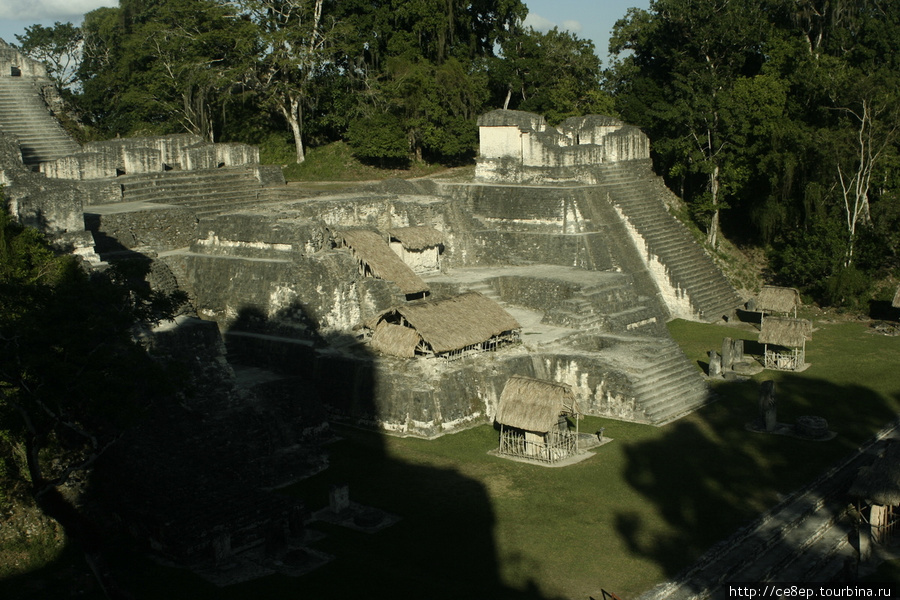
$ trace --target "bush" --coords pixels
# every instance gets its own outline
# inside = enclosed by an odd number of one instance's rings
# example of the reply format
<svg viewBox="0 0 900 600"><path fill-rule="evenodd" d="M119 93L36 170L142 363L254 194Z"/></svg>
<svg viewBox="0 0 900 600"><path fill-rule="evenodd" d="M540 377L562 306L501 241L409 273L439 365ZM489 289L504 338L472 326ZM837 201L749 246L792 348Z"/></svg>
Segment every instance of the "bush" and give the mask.
<svg viewBox="0 0 900 600"><path fill-rule="evenodd" d="M259 142L260 160L261 164L287 165L296 162L296 150L292 138L286 134L276 133L270 133Z"/></svg>
<svg viewBox="0 0 900 600"><path fill-rule="evenodd" d="M376 114L376 115L352 122L348 128L346 136L355 156L365 159L381 162L395 162L399 160L407 161L409 151L409 142L406 136L405 129L398 117L388 114Z"/></svg>
<svg viewBox="0 0 900 600"><path fill-rule="evenodd" d="M845 308L858 309L867 302L872 285L872 280L867 274L859 270L854 265L840 269L834 274L826 279L824 286L824 295L823 299L828 305Z"/></svg>

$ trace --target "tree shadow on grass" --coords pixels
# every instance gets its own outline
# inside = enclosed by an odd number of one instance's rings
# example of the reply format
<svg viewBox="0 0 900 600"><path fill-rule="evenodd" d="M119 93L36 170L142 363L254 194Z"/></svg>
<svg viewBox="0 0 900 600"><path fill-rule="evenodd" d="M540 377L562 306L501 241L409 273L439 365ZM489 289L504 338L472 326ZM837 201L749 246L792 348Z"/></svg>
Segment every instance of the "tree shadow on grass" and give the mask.
<svg viewBox="0 0 900 600"><path fill-rule="evenodd" d="M814 480L819 474L853 452L883 426L896 418L897 399L890 400L862 386L840 386L821 379L811 379L798 375L784 375L777 384L777 422L792 424L803 414L826 417L830 429L838 434L835 439L822 443L790 437L749 432L744 425L757 417L758 383L751 381L720 384L717 388L721 400L667 427L665 436L626 448L628 482L653 508L623 512L617 515L617 529L637 555L657 562L671 578L695 562L708 549L800 487ZM758 540L749 539L747 544L763 544ZM646 515L655 513L660 519L656 521Z"/></svg>
<svg viewBox="0 0 900 600"><path fill-rule="evenodd" d="M323 339L307 335L292 339L280 325L286 314L267 317L255 308L245 308L227 333L238 369L233 381L216 348L221 342L210 337L210 323L180 322L151 349L181 363L191 376L193 390L152 411L139 426L127 432L99 461L86 488L93 516L105 527L104 551L123 598L348 598L352 597L445 598L542 598L534 581L524 580L511 587L501 580L494 538L495 516L484 485L449 469L410 464L389 454L383 434L350 427L324 427L342 438L336 441L321 428L326 413L354 422L374 422L379 418L373 357L353 339L340 336ZM286 558L286 545L302 537L305 551L334 556L332 561L300 577L276 573L221 588L182 567L189 564L228 569L232 556L256 548L274 568ZM350 501L401 516L401 521L376 533L367 533L311 519L313 513L326 506L332 485L349 483ZM45 569L19 578L9 598L41 598L78 578L91 577L76 558L67 553ZM103 597L102 590L88 583L77 587L84 598ZM311 323L298 304L287 311L291 318ZM292 518L299 508L306 525L296 531ZM330 465L321 471L323 457Z"/></svg>

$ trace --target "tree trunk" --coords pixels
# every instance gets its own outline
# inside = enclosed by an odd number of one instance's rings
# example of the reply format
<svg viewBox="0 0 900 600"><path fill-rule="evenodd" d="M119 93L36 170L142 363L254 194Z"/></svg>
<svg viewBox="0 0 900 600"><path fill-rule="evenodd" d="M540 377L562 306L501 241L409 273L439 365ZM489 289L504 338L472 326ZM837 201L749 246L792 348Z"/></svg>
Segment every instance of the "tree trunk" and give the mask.
<svg viewBox="0 0 900 600"><path fill-rule="evenodd" d="M26 424L27 432L25 440L27 466L31 483L31 492L36 504L43 514L53 519L63 527L67 537L80 547L86 560L105 596L112 600L126 599L131 597L120 590L102 554L102 535L96 525L86 517L67 499L63 495L56 486L45 478L39 456L41 448L40 435L28 413L22 406L14 404Z"/></svg>
<svg viewBox="0 0 900 600"><path fill-rule="evenodd" d="M296 151L296 164L302 164L305 160L305 156L302 138L302 117L299 98L292 96L288 100L288 105L282 104L280 106L282 113L289 125L293 135Z"/></svg>
<svg viewBox="0 0 900 600"><path fill-rule="evenodd" d="M717 246L717 238L719 226L719 221L720 217L718 203L719 183L719 167L716 163L713 168L710 179L711 202L713 207L713 211L708 229L707 240L714 250Z"/></svg>

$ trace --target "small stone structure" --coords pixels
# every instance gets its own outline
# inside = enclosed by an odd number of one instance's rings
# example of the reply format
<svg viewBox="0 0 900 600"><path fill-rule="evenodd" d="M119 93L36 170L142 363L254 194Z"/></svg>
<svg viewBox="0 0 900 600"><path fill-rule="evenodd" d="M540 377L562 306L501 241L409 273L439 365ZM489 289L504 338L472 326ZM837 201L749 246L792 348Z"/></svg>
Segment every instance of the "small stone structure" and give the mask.
<svg viewBox="0 0 900 600"><path fill-rule="evenodd" d="M502 393L495 419L500 425L500 435L499 454L519 458L554 463L578 453L578 422L580 414L571 386L554 382L513 375L507 382ZM573 418L576 427L574 432L569 432L567 416Z"/></svg>
<svg viewBox="0 0 900 600"><path fill-rule="evenodd" d="M805 360L805 343L811 337L812 327L810 321L803 319L794 319L778 317L764 318L759 336L759 342L764 345L764 367L768 369L795 371L801 370L808 366Z"/></svg>
<svg viewBox="0 0 900 600"><path fill-rule="evenodd" d="M157 173L172 170L183 170L187 171L239 166L258 165L259 153L256 147L245 144L208 143L199 136L191 134L181 134L155 137L139 137L87 143L80 152L40 164L40 171L49 177L64 179L85 180L112 178L127 174Z"/></svg>
<svg viewBox="0 0 900 600"><path fill-rule="evenodd" d="M476 292L472 292L440 301L419 301L396 307L382 313L365 325L372 331L371 346L380 352L397 357L432 356L454 359L495 349L519 341L520 324L495 302Z"/></svg>
<svg viewBox="0 0 900 600"><path fill-rule="evenodd" d="M329 493L329 506L315 512L313 516L313 521L320 521L367 533L375 533L400 521L400 517L377 508L362 505L350 500L349 489L349 484L344 483L331 486Z"/></svg>
<svg viewBox="0 0 900 600"><path fill-rule="evenodd" d="M756 419L745 424L746 429L753 432L783 435L810 441L822 442L832 440L838 434L829 430L827 421L824 417L806 415L798 418L796 424L778 423L777 418L777 403L775 381L767 380L760 384L758 399L758 415Z"/></svg>
<svg viewBox="0 0 900 600"><path fill-rule="evenodd" d="M388 230L390 248L416 273L436 272L441 270L441 253L443 249L443 233L432 227L424 226L417 226L413 227L397 228Z"/></svg>
<svg viewBox="0 0 900 600"><path fill-rule="evenodd" d="M766 432L774 433L777 425L777 401L775 387L775 382L771 380L766 380L760 386L758 400L759 418Z"/></svg>
<svg viewBox="0 0 900 600"><path fill-rule="evenodd" d="M557 128L549 126L543 117L525 112L500 109L485 114L478 118L480 145L475 177L484 180L523 183L533 183L575 181L583 183L599 183L599 178L590 168L600 164L649 158L649 140L640 129L613 118L595 115L569 118Z"/></svg>
<svg viewBox="0 0 900 600"><path fill-rule="evenodd" d="M708 375L713 378L720 377L730 380L744 379L762 370L761 366L754 360L744 357L744 340L725 337L723 340L720 353L716 350L712 350L708 353L709 359L709 366Z"/></svg>
<svg viewBox="0 0 900 600"><path fill-rule="evenodd" d="M715 349L708 352L709 361L708 374L711 377L720 377L722 374L722 357Z"/></svg>

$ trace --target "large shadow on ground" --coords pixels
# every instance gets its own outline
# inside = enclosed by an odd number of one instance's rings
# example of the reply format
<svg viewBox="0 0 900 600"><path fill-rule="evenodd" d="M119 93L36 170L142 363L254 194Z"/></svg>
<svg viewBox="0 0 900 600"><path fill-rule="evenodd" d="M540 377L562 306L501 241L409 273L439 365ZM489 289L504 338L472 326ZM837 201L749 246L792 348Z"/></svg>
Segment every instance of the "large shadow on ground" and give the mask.
<svg viewBox="0 0 900 600"><path fill-rule="evenodd" d="M758 380L718 384L718 402L665 427L665 434L649 441L629 446L626 450L627 463L626 480L654 509L623 511L617 515L617 530L634 552L663 566L668 577L676 576L695 563L712 545L725 541L735 532L837 463L850 456L879 429L895 419L899 397L890 399L859 385L843 386L797 374L780 376L776 388L778 401L777 422L791 424L804 414L825 417L831 430L838 432L836 439L820 442L748 431L744 426L758 417L759 381L769 378L766 371ZM748 556L766 551L765 540L751 537L740 542L750 549ZM646 514L657 513L663 521L649 522ZM712 551L719 554L728 549L728 543ZM849 497L838 495L836 502L849 502Z"/></svg>
<svg viewBox="0 0 900 600"><path fill-rule="evenodd" d="M485 487L453 470L407 463L392 456L387 438L372 429L337 424L374 422L378 417L372 355L354 339L303 334L293 343L284 343L285 331L259 310L245 307L225 337L232 340L228 365L223 361L221 341L211 324L188 320L173 326L152 351L174 361L189 382L182 393L148 412L140 425L128 431L99 461L86 486L86 508L105 531L104 551L120 598L322 598L383 597L404 598L541 598L535 582L526 580L508 585L501 579L494 539L494 514ZM239 555L243 546L255 545L271 564L302 563L328 554L334 559L299 577L276 573L221 588L181 565L203 563L209 571L231 569L228 553ZM312 519L314 512L327 506L332 486L349 484L350 501L398 515L401 521L373 534ZM12 597L39 598L77 577L80 597L104 597L74 553L67 553L43 572L19 578ZM290 307L292 317L308 323L302 306ZM298 539L304 539L301 553L289 550Z"/></svg>

